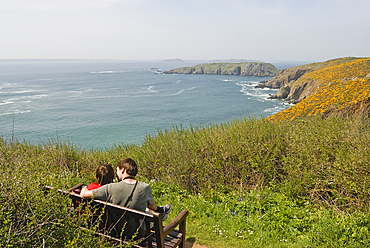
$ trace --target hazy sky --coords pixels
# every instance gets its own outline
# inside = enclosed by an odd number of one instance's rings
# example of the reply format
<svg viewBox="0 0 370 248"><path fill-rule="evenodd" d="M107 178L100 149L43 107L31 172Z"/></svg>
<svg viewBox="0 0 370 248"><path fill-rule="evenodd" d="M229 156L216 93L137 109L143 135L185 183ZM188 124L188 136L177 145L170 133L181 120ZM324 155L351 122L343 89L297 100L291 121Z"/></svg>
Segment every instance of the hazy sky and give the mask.
<svg viewBox="0 0 370 248"><path fill-rule="evenodd" d="M333 58L349 56L370 56L370 0L211 0L0 0L0 59L106 59L143 60L180 58L184 60L239 59L274 60L322 61Z"/></svg>

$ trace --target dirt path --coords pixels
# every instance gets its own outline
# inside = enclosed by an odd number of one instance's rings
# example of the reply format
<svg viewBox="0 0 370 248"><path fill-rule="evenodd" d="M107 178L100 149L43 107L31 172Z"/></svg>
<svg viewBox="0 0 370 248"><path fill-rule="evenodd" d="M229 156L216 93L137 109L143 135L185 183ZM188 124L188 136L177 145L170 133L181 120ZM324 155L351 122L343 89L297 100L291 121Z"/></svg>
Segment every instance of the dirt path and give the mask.
<svg viewBox="0 0 370 248"><path fill-rule="evenodd" d="M187 241L186 240L185 248L211 248L209 247L197 244Z"/></svg>

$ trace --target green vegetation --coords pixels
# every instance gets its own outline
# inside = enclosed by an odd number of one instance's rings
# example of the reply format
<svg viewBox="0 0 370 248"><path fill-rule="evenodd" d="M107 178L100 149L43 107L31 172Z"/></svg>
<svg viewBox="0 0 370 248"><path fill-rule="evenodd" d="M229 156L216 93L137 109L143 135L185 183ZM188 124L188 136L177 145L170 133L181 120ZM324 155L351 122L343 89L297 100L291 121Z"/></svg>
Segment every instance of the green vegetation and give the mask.
<svg viewBox="0 0 370 248"><path fill-rule="evenodd" d="M41 184L67 189L80 182L88 184L93 181L94 169L101 163L116 163L123 158L131 157L138 162L140 179L151 183L156 202L160 204L171 203L173 208L168 221L184 208L190 211L187 226L187 238L191 241L217 247L364 247L370 244L369 228L370 184L369 176L370 164L370 119L365 117L343 118L330 117L326 119L314 116L297 119L293 122L272 122L261 119L236 120L231 123L186 129L175 127L171 130L160 132L154 137L148 136L142 144L129 146L119 145L103 150L83 151L71 144L54 141L41 145L33 145L4 138L0 139L0 247L110 247L89 233L79 230L77 225L88 217L83 215L77 219L69 214L69 201L56 194L44 194Z"/></svg>

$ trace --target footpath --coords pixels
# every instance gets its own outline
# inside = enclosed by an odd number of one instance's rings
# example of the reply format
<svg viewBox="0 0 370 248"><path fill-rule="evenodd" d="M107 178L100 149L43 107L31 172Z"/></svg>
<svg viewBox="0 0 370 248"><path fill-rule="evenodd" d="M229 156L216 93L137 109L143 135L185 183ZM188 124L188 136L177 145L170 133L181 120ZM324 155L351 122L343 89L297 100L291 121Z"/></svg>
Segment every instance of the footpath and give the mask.
<svg viewBox="0 0 370 248"><path fill-rule="evenodd" d="M185 248L211 248L203 245L196 244L188 241L187 241L186 240Z"/></svg>

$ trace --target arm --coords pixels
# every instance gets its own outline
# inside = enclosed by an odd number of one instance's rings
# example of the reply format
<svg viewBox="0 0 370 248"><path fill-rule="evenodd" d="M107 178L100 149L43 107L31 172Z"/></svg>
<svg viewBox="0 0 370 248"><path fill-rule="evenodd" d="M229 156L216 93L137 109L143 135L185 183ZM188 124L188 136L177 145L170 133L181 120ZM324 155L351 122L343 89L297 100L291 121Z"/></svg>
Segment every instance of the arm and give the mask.
<svg viewBox="0 0 370 248"><path fill-rule="evenodd" d="M149 206L148 204L147 206L150 210L155 211L157 210L157 204L156 206L155 202L153 198L152 204Z"/></svg>
<svg viewBox="0 0 370 248"><path fill-rule="evenodd" d="M83 199L90 199L94 196L93 195L92 191L88 190L87 187L88 186L86 186L82 188L80 195Z"/></svg>

